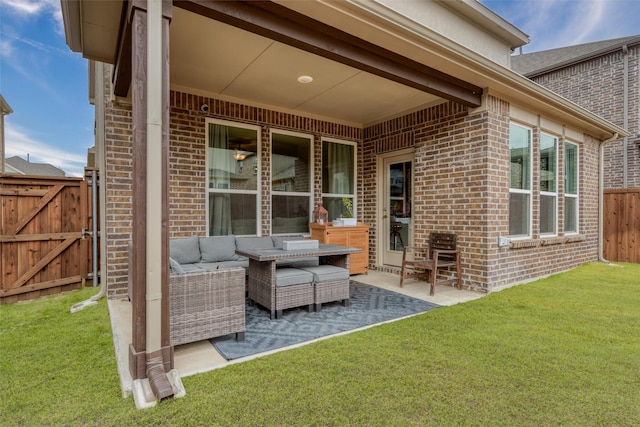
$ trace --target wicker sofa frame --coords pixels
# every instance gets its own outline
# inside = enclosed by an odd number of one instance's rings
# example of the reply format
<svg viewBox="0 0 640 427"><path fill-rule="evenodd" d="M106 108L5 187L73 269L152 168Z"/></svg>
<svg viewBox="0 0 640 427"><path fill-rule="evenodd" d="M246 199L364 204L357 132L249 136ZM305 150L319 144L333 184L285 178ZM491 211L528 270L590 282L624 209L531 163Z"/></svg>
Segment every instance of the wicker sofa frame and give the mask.
<svg viewBox="0 0 640 427"><path fill-rule="evenodd" d="M245 272L242 267L173 275L170 276L170 339L172 345L178 345L236 333L236 341L243 341L245 330Z"/></svg>
<svg viewBox="0 0 640 427"><path fill-rule="evenodd" d="M236 334L236 341L243 341L246 327L245 314L245 269L241 267L232 267L217 270L192 272L181 274L170 274L169 283L169 303L170 343L174 346L231 334ZM129 255L128 288L129 299L131 300L132 290L132 242L128 241L128 248Z"/></svg>

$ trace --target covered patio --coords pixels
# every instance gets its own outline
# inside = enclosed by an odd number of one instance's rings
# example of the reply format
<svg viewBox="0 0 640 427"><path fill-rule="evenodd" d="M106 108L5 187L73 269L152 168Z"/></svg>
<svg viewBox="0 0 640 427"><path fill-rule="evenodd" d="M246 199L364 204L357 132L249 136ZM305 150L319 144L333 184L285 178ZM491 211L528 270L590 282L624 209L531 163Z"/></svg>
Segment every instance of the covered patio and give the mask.
<svg viewBox="0 0 640 427"><path fill-rule="evenodd" d="M332 204L332 218L348 213L369 226L368 276L355 277L430 301L426 284L396 287L403 245L424 245L433 231L458 233L464 292L451 288L454 300L477 297L494 289L570 268L598 258L598 167L601 142L624 131L509 70L510 52L528 42L528 36L475 1L446 2L330 1L131 1L62 1L68 46L90 60L91 98L96 106L96 155L101 181L101 285L106 287L112 306L125 297L131 280L131 307L111 310L122 337L117 346L119 366L128 366L131 379L143 381L154 372L148 401L172 395L167 373L215 368L215 362L192 366L199 345L174 348L169 337L169 239L193 236L275 236L307 233L312 210L321 203ZM533 168L541 132L552 132L558 146L566 142L580 147L580 193L572 220L580 225L566 233L562 187L554 192L553 235L540 233L539 170ZM516 162L510 139L511 121L517 121L528 137L527 180L531 188L518 189L519 213L511 207L512 165ZM447 288L436 290L434 302L447 297ZM558 183L565 173L557 168ZM561 165L565 154L557 149ZM132 263L127 247L132 242Z"/></svg>
<svg viewBox="0 0 640 427"><path fill-rule="evenodd" d="M398 276L390 273L374 271L366 275L358 275L352 276L352 280L389 290L443 306L448 306L480 298L486 294L465 290L459 290L454 287L446 286L437 286L435 296L429 296L429 285L425 281L413 280L408 280L403 288L399 287ZM309 344L320 339L327 339L333 336L325 336L318 339L271 351L229 361L222 357L209 340L200 341L175 347L174 360L176 370L180 373L180 377L184 377L213 370L222 368L230 364L239 363L259 357ZM133 381L128 367L128 347L132 337L131 325L132 305L127 299L110 299L108 303L119 375L123 397L129 397L133 391L132 385ZM357 330L350 330L339 335L355 332ZM364 328L376 326L370 325Z"/></svg>

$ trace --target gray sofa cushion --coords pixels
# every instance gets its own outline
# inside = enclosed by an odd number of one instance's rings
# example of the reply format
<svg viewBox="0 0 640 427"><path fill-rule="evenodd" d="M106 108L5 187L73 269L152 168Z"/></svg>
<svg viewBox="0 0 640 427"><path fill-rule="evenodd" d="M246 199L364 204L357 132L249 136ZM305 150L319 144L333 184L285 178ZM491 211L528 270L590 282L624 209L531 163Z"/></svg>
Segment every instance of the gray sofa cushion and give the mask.
<svg viewBox="0 0 640 427"><path fill-rule="evenodd" d="M182 265L200 262L201 259L199 243L199 238L195 236L184 238L170 239L170 257Z"/></svg>
<svg viewBox="0 0 640 427"><path fill-rule="evenodd" d="M193 266L198 268L203 271L215 271L221 268L220 263L214 262L209 262L205 263L200 263L192 264Z"/></svg>
<svg viewBox="0 0 640 427"><path fill-rule="evenodd" d="M184 270L180 264L174 259L170 257L170 273L175 274L184 274Z"/></svg>
<svg viewBox="0 0 640 427"><path fill-rule="evenodd" d="M199 267L197 263L192 263L194 264L182 264L181 266L182 268L184 273L197 272L202 272L203 270Z"/></svg>
<svg viewBox="0 0 640 427"><path fill-rule="evenodd" d="M238 258L235 252L236 249L235 236L229 236L201 237L200 236L199 241L201 256L201 262L210 262L233 261Z"/></svg>
<svg viewBox="0 0 640 427"><path fill-rule="evenodd" d="M270 237L236 237L236 245L237 249L243 250L250 249L271 249L274 247L272 238Z"/></svg>
<svg viewBox="0 0 640 427"><path fill-rule="evenodd" d="M214 271L220 269L225 269L238 267L242 267L248 269L249 261L223 261L219 262L205 262L194 264L193 265L205 271Z"/></svg>
<svg viewBox="0 0 640 427"><path fill-rule="evenodd" d="M293 268L277 268L276 271L276 286L278 287L296 285L306 283L311 283L313 279L313 274L306 271Z"/></svg>

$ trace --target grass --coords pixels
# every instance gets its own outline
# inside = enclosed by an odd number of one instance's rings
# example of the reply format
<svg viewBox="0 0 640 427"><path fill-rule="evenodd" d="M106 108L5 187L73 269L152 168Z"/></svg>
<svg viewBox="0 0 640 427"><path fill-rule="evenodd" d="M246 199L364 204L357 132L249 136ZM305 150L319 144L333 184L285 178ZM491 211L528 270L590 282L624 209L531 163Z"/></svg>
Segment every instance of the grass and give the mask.
<svg viewBox="0 0 640 427"><path fill-rule="evenodd" d="M5 425L233 425L361 425L372 426L407 425L640 426L640 264L623 264L622 268L592 263L566 273L498 292L475 301L439 309L404 320L183 379L188 394L185 398L168 400L149 410L137 411L132 399L121 398L105 300L76 314L69 314L70 305L89 297L95 290L87 289L45 300L0 307L0 424Z"/></svg>

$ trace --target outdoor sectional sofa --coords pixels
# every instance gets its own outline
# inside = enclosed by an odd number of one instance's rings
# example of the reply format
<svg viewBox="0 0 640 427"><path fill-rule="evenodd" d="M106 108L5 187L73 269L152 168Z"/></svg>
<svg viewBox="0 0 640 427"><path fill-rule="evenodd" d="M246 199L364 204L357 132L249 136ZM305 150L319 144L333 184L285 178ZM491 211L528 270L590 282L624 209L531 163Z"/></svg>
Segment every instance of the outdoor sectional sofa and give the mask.
<svg viewBox="0 0 640 427"><path fill-rule="evenodd" d="M307 305L319 312L322 303L341 300L348 305L349 293L349 269L332 266L321 266L318 257L310 257L291 259L281 259L276 262L277 270L275 282L264 286L248 283L249 260L236 254L236 250L283 248L283 241L302 240L306 238L302 236L242 237L230 235L226 236L202 237L195 236L172 239L170 243L170 263L171 277L204 272L217 272L242 267L245 273L245 284L250 300L256 302L270 310L272 318L281 316L283 309Z"/></svg>
<svg viewBox="0 0 640 427"><path fill-rule="evenodd" d="M249 260L236 254L236 249L265 249L282 248L284 241L306 239L302 236L249 237L223 236L207 237L191 236L192 237L170 239L170 277L169 281L170 303L170 340L172 345L179 345L231 334L235 334L238 341L244 340L246 323L245 316ZM342 300L348 305L349 293L348 289L349 275L348 269L319 265L319 257L306 257L293 260L278 260L278 271L276 283L270 284L270 289L259 289L273 298L261 298L250 292L249 296L271 311L271 318L280 317L283 309L304 305L320 310L321 303ZM132 299L132 242L129 242L129 298ZM306 297L301 299L298 293L304 287ZM336 281L336 274L341 275L341 279Z"/></svg>
<svg viewBox="0 0 640 427"><path fill-rule="evenodd" d="M239 266L230 266L226 268L212 270L192 269L188 272L177 273L170 267L169 289L170 301L169 313L170 335L171 345L179 345L231 334L235 334L238 341L244 341L245 325L245 270ZM132 300L133 259L132 242L128 242L129 261L128 284L128 297Z"/></svg>
<svg viewBox="0 0 640 427"><path fill-rule="evenodd" d="M171 239L170 244L170 268L172 274L180 274L192 272L211 271L234 267L241 267L245 269L245 273L248 277L249 260L245 257L241 257L236 254L236 249L265 249L282 248L284 240L299 240L306 239L302 236L278 236L256 237L242 237L230 235L226 236L200 237L195 236ZM278 262L278 266L295 268L317 266L319 262L317 256L289 261L283 260Z"/></svg>

